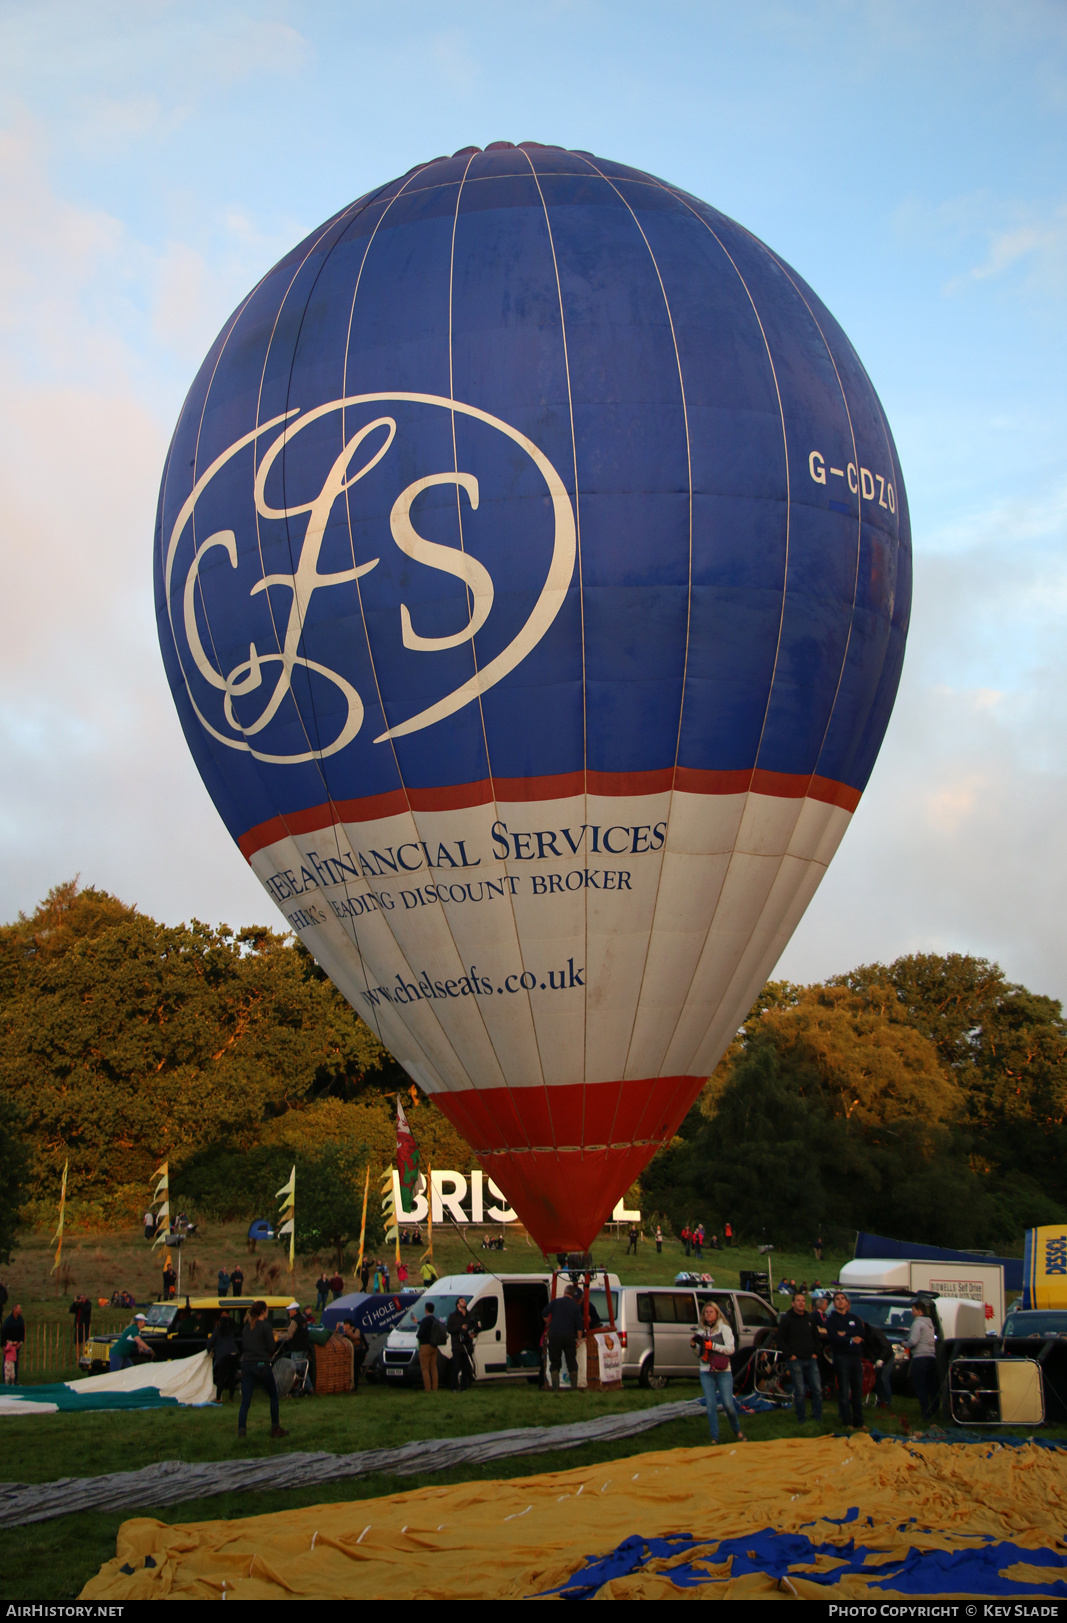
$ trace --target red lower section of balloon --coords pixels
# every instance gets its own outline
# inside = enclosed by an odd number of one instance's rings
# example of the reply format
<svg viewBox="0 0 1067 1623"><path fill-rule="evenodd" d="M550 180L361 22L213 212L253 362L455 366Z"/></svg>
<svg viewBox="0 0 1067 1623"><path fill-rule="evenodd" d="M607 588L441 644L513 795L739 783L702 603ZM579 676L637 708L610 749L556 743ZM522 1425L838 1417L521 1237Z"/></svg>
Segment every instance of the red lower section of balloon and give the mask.
<svg viewBox="0 0 1067 1623"><path fill-rule="evenodd" d="M516 1089L501 1088L434 1094L434 1102L470 1144L487 1174L496 1182L544 1252L587 1250L616 1204L658 1148L672 1136L703 1085L705 1077L677 1076L582 1085Z"/></svg>

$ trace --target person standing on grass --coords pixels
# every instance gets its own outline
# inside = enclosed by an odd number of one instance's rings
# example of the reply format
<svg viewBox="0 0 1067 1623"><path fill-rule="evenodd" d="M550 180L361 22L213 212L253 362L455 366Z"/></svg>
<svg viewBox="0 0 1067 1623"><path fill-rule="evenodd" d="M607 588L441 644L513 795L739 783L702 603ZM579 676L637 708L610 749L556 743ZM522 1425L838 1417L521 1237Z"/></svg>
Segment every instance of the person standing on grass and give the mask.
<svg viewBox="0 0 1067 1623"><path fill-rule="evenodd" d="M866 1328L863 1321L851 1312L849 1299L845 1293L838 1291L833 1298L834 1311L827 1316L826 1329L834 1363L834 1372L838 1390L839 1412L843 1426L862 1429L863 1378L862 1357Z"/></svg>
<svg viewBox="0 0 1067 1623"><path fill-rule="evenodd" d="M908 1343L913 1389L920 1406L922 1421L927 1424L935 1422L938 1416L938 1388L936 1354L936 1335L928 1304L922 1300L912 1303L913 1321L909 1332Z"/></svg>
<svg viewBox="0 0 1067 1623"><path fill-rule="evenodd" d="M696 1256L701 1258L705 1234L705 1230L702 1222L697 1225L693 1236Z"/></svg>
<svg viewBox="0 0 1067 1623"><path fill-rule="evenodd" d="M686 1257L690 1256L691 1242L691 1229L688 1221L681 1230L680 1237Z"/></svg>
<svg viewBox="0 0 1067 1623"><path fill-rule="evenodd" d="M245 1438L247 1417L255 1387L260 1386L267 1394L270 1403L271 1433L272 1438L283 1438L289 1433L280 1426L279 1398L272 1366L276 1350L274 1334L269 1322L267 1304L258 1299L248 1311L242 1335L241 1368L242 1395L238 1418L238 1438Z"/></svg>
<svg viewBox="0 0 1067 1623"><path fill-rule="evenodd" d="M315 1281L316 1299L315 1309L318 1314L322 1313L327 1304L330 1283L328 1278L323 1271Z"/></svg>
<svg viewBox="0 0 1067 1623"><path fill-rule="evenodd" d="M352 1320L346 1320L338 1327L340 1332L351 1345L353 1354L353 1392L358 1392L360 1373L368 1351L367 1342L361 1330L356 1326Z"/></svg>
<svg viewBox="0 0 1067 1623"><path fill-rule="evenodd" d="M68 1310L74 1317L74 1333L77 1350L79 1355L84 1344L90 1334L92 1308L90 1300L83 1294L79 1294L71 1304Z"/></svg>
<svg viewBox="0 0 1067 1623"><path fill-rule="evenodd" d="M22 1351L24 1346L26 1335L26 1328L21 1305L16 1303L0 1328L0 1344L3 1350L5 1384L17 1384Z"/></svg>
<svg viewBox="0 0 1067 1623"><path fill-rule="evenodd" d="M892 1390L891 1381L894 1364L893 1348L883 1330L877 1325L866 1323L864 1354L872 1364L875 1371L875 1388L878 1409L890 1409L892 1400Z"/></svg>
<svg viewBox="0 0 1067 1623"><path fill-rule="evenodd" d="M344 1281L339 1271L329 1279L329 1287L332 1293L334 1301L338 1300L344 1293Z"/></svg>
<svg viewBox="0 0 1067 1623"><path fill-rule="evenodd" d="M718 1401L721 1396L725 1413L737 1440L745 1441L734 1402L731 1357L736 1347L733 1332L722 1316L716 1303L708 1301L703 1308L700 1322L691 1338L691 1345L699 1351L699 1374L704 1393L711 1441L713 1445L718 1443Z"/></svg>
<svg viewBox="0 0 1067 1623"><path fill-rule="evenodd" d="M459 1297L455 1309L448 1319L446 1327L450 1338L451 1366L450 1386L452 1391L461 1391L472 1383L475 1324L468 1311L466 1297Z"/></svg>
<svg viewBox="0 0 1067 1623"><path fill-rule="evenodd" d="M632 1252L636 1258L639 1236L639 1230L635 1224L631 1224L628 1230L628 1242L626 1252L626 1256Z"/></svg>
<svg viewBox="0 0 1067 1623"><path fill-rule="evenodd" d="M663 1235L661 1225L657 1224L655 1232L655 1241L657 1254L662 1254Z"/></svg>
<svg viewBox="0 0 1067 1623"><path fill-rule="evenodd" d="M426 1302L424 1309L424 1315L417 1328L418 1353L424 1389L428 1392L438 1390L438 1349L448 1339L446 1328L435 1316L433 1302Z"/></svg>
<svg viewBox="0 0 1067 1623"><path fill-rule="evenodd" d="M544 1311L543 1316L547 1323L551 1390L558 1395L560 1391L560 1377L562 1361L566 1359L571 1391L577 1391L578 1384L577 1348L584 1336L584 1321L575 1286L569 1285L562 1296L557 1296Z"/></svg>
<svg viewBox="0 0 1067 1623"><path fill-rule="evenodd" d="M727 1221L724 1226L724 1234L725 1244L727 1248L732 1248L733 1244L733 1232L732 1225Z"/></svg>
<svg viewBox="0 0 1067 1623"><path fill-rule="evenodd" d="M243 1292L244 1276L243 1271L239 1263L231 1269L231 1282L233 1297L239 1297Z"/></svg>
<svg viewBox="0 0 1067 1623"><path fill-rule="evenodd" d="M154 1236L156 1223L155 1214L153 1210L150 1209L145 1211L143 1218L145 1240L151 1240Z"/></svg>
<svg viewBox="0 0 1067 1623"><path fill-rule="evenodd" d="M234 1397L239 1364L236 1335L236 1326L228 1313L222 1312L207 1340L207 1351L211 1354L217 1401L221 1402L223 1390L227 1388L232 1403Z"/></svg>
<svg viewBox="0 0 1067 1623"><path fill-rule="evenodd" d="M822 1417L822 1383L818 1365L816 1329L803 1292L796 1292L793 1297L790 1310L780 1316L777 1334L777 1341L787 1360L786 1366L791 1378L796 1419L802 1425L806 1420L805 1391L810 1395L813 1419L818 1423Z"/></svg>
<svg viewBox="0 0 1067 1623"><path fill-rule="evenodd" d="M219 1267L217 1278L219 1299L226 1297L230 1289L231 1277L225 1265Z"/></svg>

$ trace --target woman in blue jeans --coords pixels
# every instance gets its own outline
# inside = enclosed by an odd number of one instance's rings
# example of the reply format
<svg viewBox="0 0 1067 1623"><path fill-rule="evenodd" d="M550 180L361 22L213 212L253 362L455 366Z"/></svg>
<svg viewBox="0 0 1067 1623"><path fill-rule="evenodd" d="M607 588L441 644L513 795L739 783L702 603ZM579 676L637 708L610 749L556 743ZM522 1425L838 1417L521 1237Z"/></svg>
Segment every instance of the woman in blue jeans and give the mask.
<svg viewBox="0 0 1067 1623"><path fill-rule="evenodd" d="M700 1350L699 1374L705 1397L711 1442L718 1444L718 1400L721 1396L724 1409L735 1436L740 1441L746 1440L742 1432L733 1399L733 1377L730 1358L736 1347L733 1332L723 1319L716 1303L710 1302L704 1306L700 1323L691 1339L691 1344Z"/></svg>

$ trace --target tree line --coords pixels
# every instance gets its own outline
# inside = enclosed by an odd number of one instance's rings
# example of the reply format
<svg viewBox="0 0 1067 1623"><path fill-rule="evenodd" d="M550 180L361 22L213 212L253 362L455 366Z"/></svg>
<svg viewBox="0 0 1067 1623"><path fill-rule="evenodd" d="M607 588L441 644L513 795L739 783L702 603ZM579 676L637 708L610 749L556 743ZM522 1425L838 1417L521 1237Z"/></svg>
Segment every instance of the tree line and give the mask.
<svg viewBox="0 0 1067 1623"><path fill-rule="evenodd" d="M886 965L870 964L812 987L769 982L673 1143L658 1154L642 1178L643 1199L678 1224L692 1218L719 1229L726 1220L751 1239L809 1245L818 1235L837 1244L859 1229L950 1247L1021 1250L1023 1231L1032 1225L1061 1222L1067 1212L1067 1033L1060 1002L1009 982L997 965L966 955L915 954Z"/></svg>
<svg viewBox="0 0 1067 1623"><path fill-rule="evenodd" d="M63 1164L69 1159L68 1210L71 1221L102 1227L141 1216L156 1166L169 1160L172 1211L183 1203L209 1217L271 1216L294 1159L306 1198L302 1239L311 1237L310 1190L324 1185L361 1202L366 1166L380 1172L394 1154L396 1093L409 1094L410 1080L296 939L262 926L235 931L198 923L167 927L103 891L69 882L54 889L32 914L0 929L0 1255L10 1246L16 1212L27 1222L54 1223ZM467 1167L472 1152L428 1100L410 1100L423 1157L439 1165Z"/></svg>
<svg viewBox="0 0 1067 1623"><path fill-rule="evenodd" d="M473 1153L338 993L299 941L263 926L236 931L197 923L167 927L105 892L71 882L54 889L32 914L0 928L0 1256L11 1243L14 1221L53 1222L64 1160L68 1159L70 1220L105 1226L139 1217L155 1166L170 1161L172 1200L211 1218L269 1216L294 1160L304 1196L300 1243L317 1250L327 1227L356 1222L368 1164L373 1177L392 1161L396 1093L408 1095L423 1162L469 1171ZM1059 1003L1009 982L997 966L970 956L917 955L866 966L812 987L770 981L671 1144L657 1154L631 1196L679 1230L687 1219L777 1243L840 1242L858 1227L955 1247L1019 1247L1024 1227L1061 1220L1067 1210L1067 1030Z"/></svg>

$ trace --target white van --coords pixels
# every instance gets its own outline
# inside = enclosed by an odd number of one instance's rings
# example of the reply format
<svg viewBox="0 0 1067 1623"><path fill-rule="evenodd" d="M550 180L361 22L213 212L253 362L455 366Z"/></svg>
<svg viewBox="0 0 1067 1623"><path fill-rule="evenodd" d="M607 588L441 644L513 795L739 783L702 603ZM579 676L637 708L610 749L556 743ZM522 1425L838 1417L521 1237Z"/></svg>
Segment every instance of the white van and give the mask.
<svg viewBox="0 0 1067 1623"><path fill-rule="evenodd" d="M552 1274L463 1274L441 1278L420 1297L390 1333L380 1356L379 1372L388 1384L423 1386L415 1333L429 1303L433 1305L435 1317L445 1324L462 1296L477 1327L474 1344L474 1375L477 1380L539 1380L540 1342L544 1329L543 1313L548 1304ZM446 1385L451 1370L448 1345L439 1349L438 1368L440 1382ZM591 1292L591 1301L602 1303L601 1318L608 1323L603 1289ZM609 1275L614 1298L619 1294L618 1277Z"/></svg>
<svg viewBox="0 0 1067 1623"><path fill-rule="evenodd" d="M746 1361L751 1350L776 1328L779 1316L765 1299L751 1292L703 1286L622 1286L613 1300L615 1320L623 1347L623 1377L653 1389L662 1389L671 1378L698 1378L700 1361L689 1341L705 1304L715 1302L734 1334L736 1350L733 1362L736 1370ZM590 1291L590 1301L606 1324L609 1320L603 1287Z"/></svg>

